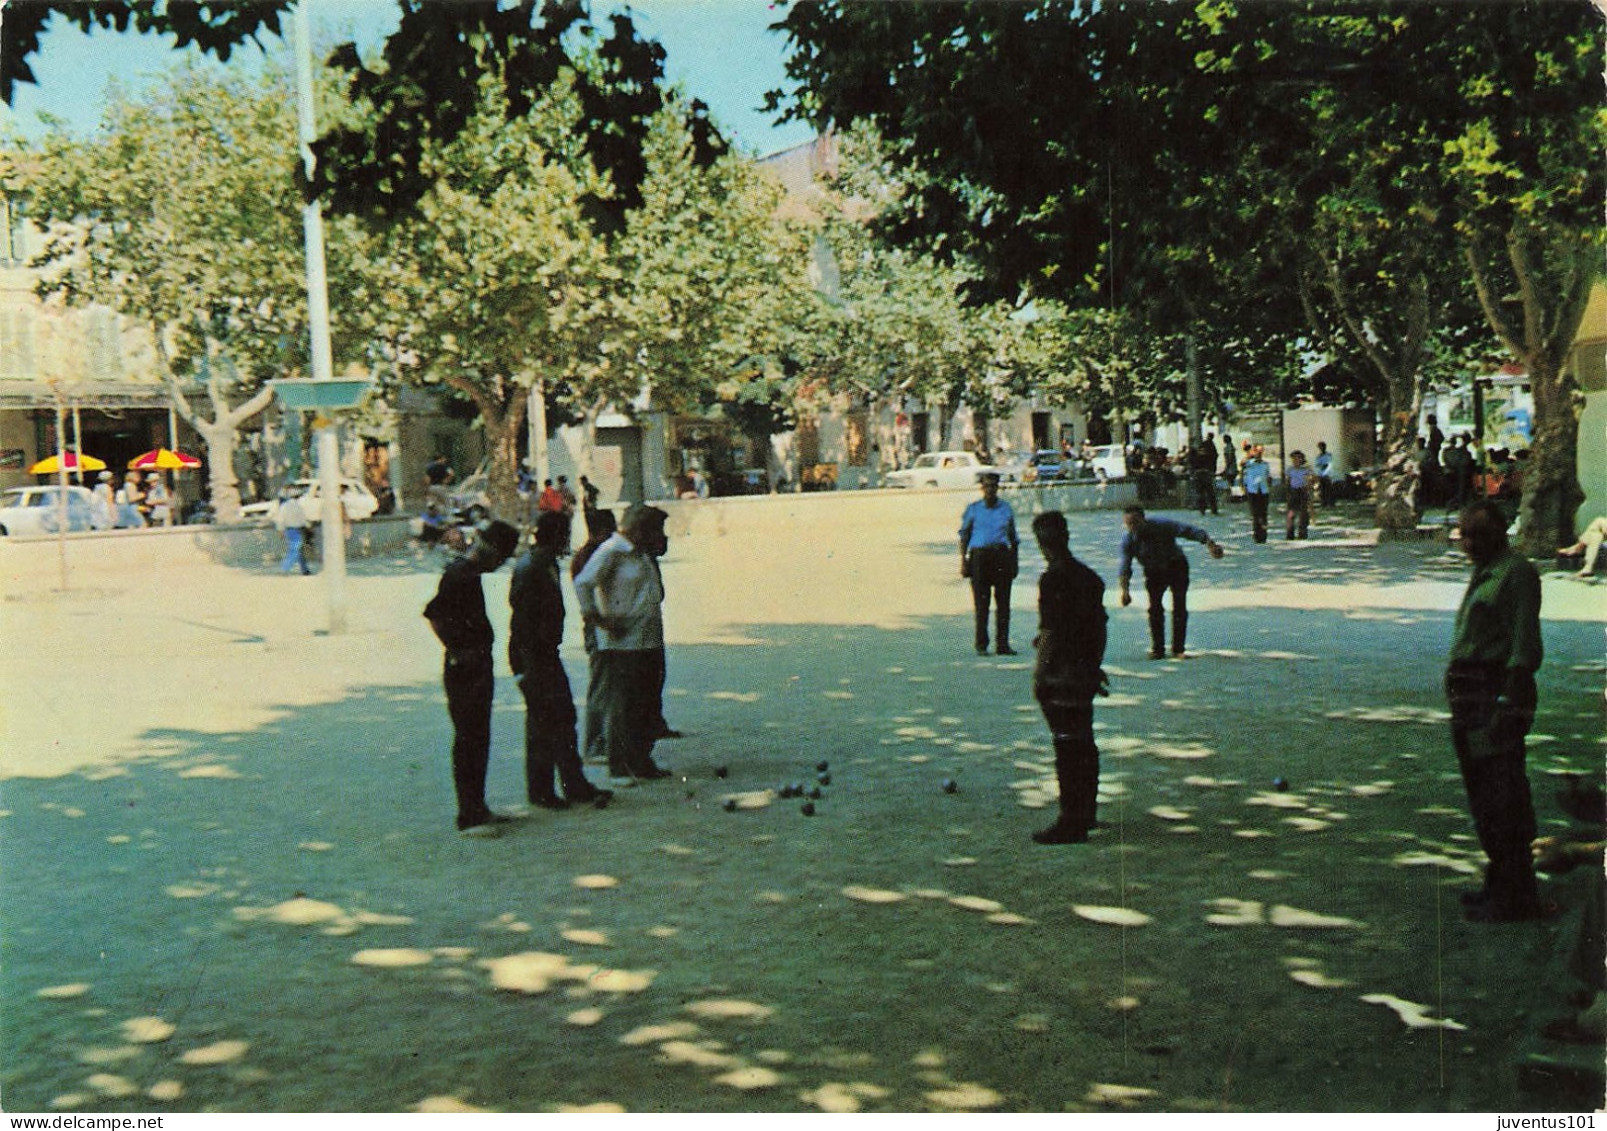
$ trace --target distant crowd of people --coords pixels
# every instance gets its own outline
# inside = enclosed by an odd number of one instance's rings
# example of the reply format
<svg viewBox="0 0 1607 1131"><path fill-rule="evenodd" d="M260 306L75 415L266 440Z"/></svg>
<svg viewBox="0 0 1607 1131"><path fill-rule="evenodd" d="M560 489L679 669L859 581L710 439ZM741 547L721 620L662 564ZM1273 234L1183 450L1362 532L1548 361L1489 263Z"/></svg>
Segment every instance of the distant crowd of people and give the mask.
<svg viewBox="0 0 1607 1131"><path fill-rule="evenodd" d="M160 472L154 471L143 473L138 470L129 470L119 485L112 471L100 471L91 493L91 525L96 530L140 528L151 525L170 525L174 518L172 496Z"/></svg>

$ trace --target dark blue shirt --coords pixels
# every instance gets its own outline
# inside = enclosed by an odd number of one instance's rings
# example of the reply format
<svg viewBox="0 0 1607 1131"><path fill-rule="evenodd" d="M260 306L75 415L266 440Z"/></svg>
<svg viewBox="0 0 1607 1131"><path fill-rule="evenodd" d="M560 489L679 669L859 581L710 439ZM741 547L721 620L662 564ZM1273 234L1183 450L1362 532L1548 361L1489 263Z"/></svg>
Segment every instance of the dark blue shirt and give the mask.
<svg viewBox="0 0 1607 1131"><path fill-rule="evenodd" d="M1204 544L1211 540L1208 532L1198 527L1164 518L1147 517L1139 532L1128 531L1122 539L1119 577L1124 580L1130 579L1135 558L1140 563L1146 576L1163 569L1184 556L1176 538L1182 537Z"/></svg>

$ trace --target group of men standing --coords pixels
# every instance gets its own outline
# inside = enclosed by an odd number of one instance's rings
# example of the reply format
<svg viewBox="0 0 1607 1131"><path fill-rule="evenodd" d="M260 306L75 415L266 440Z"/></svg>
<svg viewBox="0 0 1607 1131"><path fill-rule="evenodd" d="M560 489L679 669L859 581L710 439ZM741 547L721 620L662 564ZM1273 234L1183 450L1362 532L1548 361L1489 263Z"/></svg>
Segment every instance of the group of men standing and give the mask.
<svg viewBox="0 0 1607 1131"><path fill-rule="evenodd" d="M652 758L653 745L666 733L661 708L665 663L662 609L664 590L658 560L668 549L664 510L637 504L628 509L617 530L593 530L574 578L591 666L587 702L587 749L607 759L612 785L670 777ZM573 694L559 654L566 618L559 562L570 551L571 517L560 510L539 513L529 550L516 562L510 590L509 661L526 703L525 758L527 800L534 807L563 810L574 804L607 805L613 793L588 781L581 759ZM513 525L493 520L465 553L448 564L424 613L445 649L443 681L454 732L452 763L459 832L468 837L495 837L510 818L492 811L486 801L493 692L493 630L485 606L482 579L518 552L521 536Z"/></svg>
<svg viewBox="0 0 1607 1131"><path fill-rule="evenodd" d="M1525 741L1536 707L1535 675L1542 658L1539 614L1542 588L1535 567L1508 546L1505 517L1493 502L1479 501L1462 513L1461 543L1474 569L1457 614L1445 681L1453 743L1478 838L1488 860L1484 885L1463 895L1464 915L1473 922L1508 922L1541 917L1546 911L1538 895L1530 849L1537 827L1526 769ZM1103 580L1071 553L1065 515L1051 510L1034 517L1033 531L1047 566L1039 581L1039 628L1033 690L1052 735L1060 797L1058 820L1033 836L1041 844L1081 844L1094 824L1099 770L1092 715L1093 699L1109 691L1102 665L1107 636ZM1177 542L1181 538L1203 543L1214 559L1225 553L1205 530L1129 507L1125 511L1119 570L1122 606L1130 604L1130 581L1135 561L1141 566L1149 599L1150 659L1166 658L1164 597L1172 597L1172 658L1185 656L1189 563ZM989 599L997 602L997 641L1008 641L1010 579L1017 575L1017 543L1013 509L999 497L997 476L984 473L981 498L966 507L960 530L962 572L973 584L977 652L986 652ZM1012 654L1003 642L999 654Z"/></svg>

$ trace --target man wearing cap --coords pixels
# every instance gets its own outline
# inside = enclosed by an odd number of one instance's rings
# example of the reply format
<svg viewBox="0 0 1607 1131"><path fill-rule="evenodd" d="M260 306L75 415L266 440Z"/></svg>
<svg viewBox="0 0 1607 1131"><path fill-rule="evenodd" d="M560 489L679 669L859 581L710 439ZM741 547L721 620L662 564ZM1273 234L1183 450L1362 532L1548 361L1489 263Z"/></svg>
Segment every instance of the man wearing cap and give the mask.
<svg viewBox="0 0 1607 1131"><path fill-rule="evenodd" d="M1018 571L1018 537L1012 507L999 498L1000 475L996 472L980 473L981 498L969 504L963 513L959 534L961 577L970 579L975 613L975 651L985 655L988 649L988 619L990 599L995 608L995 639L997 655L1014 655L1009 639L1011 585Z"/></svg>
<svg viewBox="0 0 1607 1131"><path fill-rule="evenodd" d="M494 520L482 531L466 555L453 559L444 569L436 594L423 613L445 649L443 680L448 709L454 728L452 766L457 805L457 828L464 836L480 838L496 837L508 819L492 812L485 800L494 687L492 654L494 633L486 611L481 576L499 568L518 549L519 531L508 523Z"/></svg>
<svg viewBox="0 0 1607 1131"><path fill-rule="evenodd" d="M113 474L109 471L101 471L92 492L91 513L92 528L97 530L112 529L116 524L114 505Z"/></svg>

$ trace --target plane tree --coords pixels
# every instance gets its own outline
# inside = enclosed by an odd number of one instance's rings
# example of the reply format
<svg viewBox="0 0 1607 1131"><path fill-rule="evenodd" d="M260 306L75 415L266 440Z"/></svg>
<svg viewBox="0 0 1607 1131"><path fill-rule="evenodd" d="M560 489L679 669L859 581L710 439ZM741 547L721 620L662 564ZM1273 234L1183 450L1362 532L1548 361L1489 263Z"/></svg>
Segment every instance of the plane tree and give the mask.
<svg viewBox="0 0 1607 1131"><path fill-rule="evenodd" d="M249 82L224 82L191 66L179 66L142 92L118 96L108 107L99 131L84 139L58 131L10 152L14 179L28 195L30 216L46 230L46 243L35 264L40 270L39 294L49 303L105 305L149 333L172 405L206 443L210 496L222 522L236 517L240 503L233 456L240 427L273 402L266 380L306 371L308 332L300 200L294 180L296 126L294 104L283 76L266 73ZM362 238L354 223L335 224L329 242L337 250ZM361 357L362 346L347 332L334 338L338 356L347 361ZM343 254L334 254L331 286L344 288Z"/></svg>

